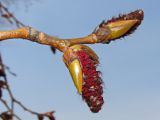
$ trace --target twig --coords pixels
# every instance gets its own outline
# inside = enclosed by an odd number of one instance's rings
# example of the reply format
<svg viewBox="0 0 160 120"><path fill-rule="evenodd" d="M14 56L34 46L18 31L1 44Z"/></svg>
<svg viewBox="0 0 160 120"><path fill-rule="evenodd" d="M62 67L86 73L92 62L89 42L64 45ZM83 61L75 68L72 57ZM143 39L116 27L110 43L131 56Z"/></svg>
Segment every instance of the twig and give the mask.
<svg viewBox="0 0 160 120"><path fill-rule="evenodd" d="M47 35L47 34L36 30L31 27L23 27L18 29L5 31L0 31L0 41L12 39L17 38L19 38L27 40L34 42L36 42L40 44L47 45L54 47L59 50L63 52L71 45L78 44L93 44L97 42L97 39L95 34L92 34L88 36L81 38L66 39L62 39Z"/></svg>
<svg viewBox="0 0 160 120"><path fill-rule="evenodd" d="M18 28L20 27L24 27L25 25L21 22L9 11L7 7L6 8L4 4L1 3L3 2L0 2L0 12L2 16L3 17L7 20L12 24L12 21L14 21L14 22ZM12 19L12 20L11 21L11 19Z"/></svg>
<svg viewBox="0 0 160 120"><path fill-rule="evenodd" d="M1 98L0 100L7 109L9 113L10 111L11 115L12 115L19 120L22 120L19 116L14 113L13 113L12 109L8 106L7 102Z"/></svg>
<svg viewBox="0 0 160 120"><path fill-rule="evenodd" d="M22 103L15 98L11 90L10 86L8 82L8 80L6 76L6 73L4 76L0 76L3 77L5 82L6 88L6 89L8 92L9 96L11 100L11 109L8 104L4 99L0 98L0 100L4 105L7 109L10 114L19 120L21 120L21 118L17 115L14 113L14 108L15 104L19 105L22 109L32 114L37 116L48 117L48 118L52 117L52 115L53 111L44 113L39 113L32 110L23 105ZM0 55L0 60L1 70L4 71L5 71L5 70L1 57L1 53Z"/></svg>
<svg viewBox="0 0 160 120"><path fill-rule="evenodd" d="M31 110L26 107L19 101L15 99L14 100L15 104L16 103L26 111L30 113L35 115L39 115L40 113L35 112Z"/></svg>
<svg viewBox="0 0 160 120"><path fill-rule="evenodd" d="M6 101L1 98L0 99L0 100L4 105L7 109L7 110L11 112L12 111L8 105Z"/></svg>

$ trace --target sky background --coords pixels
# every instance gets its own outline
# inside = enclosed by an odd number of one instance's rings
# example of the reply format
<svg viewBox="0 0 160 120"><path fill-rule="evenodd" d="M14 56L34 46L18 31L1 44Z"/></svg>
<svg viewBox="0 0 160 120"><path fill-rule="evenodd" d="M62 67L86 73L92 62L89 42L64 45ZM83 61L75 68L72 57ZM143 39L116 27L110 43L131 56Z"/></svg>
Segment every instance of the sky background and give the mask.
<svg viewBox="0 0 160 120"><path fill-rule="evenodd" d="M120 13L127 13L139 9L143 9L145 14L144 19L141 25L135 33L121 40L112 42L108 45L99 44L95 45L88 45L93 49L94 49L99 56L101 64L99 69L103 72L102 77L105 84L104 95L105 104L100 112L96 114L91 113L87 105L86 104L77 93L69 73L62 60L62 53L58 52L54 56L47 46L23 40L13 40L1 42L0 49L3 55L3 61L19 76L15 77L8 75L8 78L15 96L28 107L36 111L42 112L52 110L52 109L56 111L55 115L58 120L160 120L160 42L159 38L160 32L160 1L158 0L133 0L135 1L127 0L40 0L40 2L32 2L32 5L28 4L28 10L23 4L19 3L19 5L11 5L11 10L13 10L16 16L25 24L35 28L48 34L64 38L81 37L90 34L97 25L104 19L109 19L113 16L116 16ZM35 120L35 117L30 115L22 110L18 108L17 111L24 120Z"/></svg>

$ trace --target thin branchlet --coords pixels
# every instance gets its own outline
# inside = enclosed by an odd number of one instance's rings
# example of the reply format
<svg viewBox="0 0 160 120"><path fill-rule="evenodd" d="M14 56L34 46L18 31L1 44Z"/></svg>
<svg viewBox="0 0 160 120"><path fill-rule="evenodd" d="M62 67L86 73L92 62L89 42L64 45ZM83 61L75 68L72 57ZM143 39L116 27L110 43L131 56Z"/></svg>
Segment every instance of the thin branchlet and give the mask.
<svg viewBox="0 0 160 120"><path fill-rule="evenodd" d="M5 20L6 18L6 22L7 21L11 24L15 25L19 28L20 27L24 27L25 26L22 22L17 19L18 18L13 15L15 14L12 14L4 4L0 1L0 12L1 18L2 16Z"/></svg>
<svg viewBox="0 0 160 120"><path fill-rule="evenodd" d="M1 93L2 91L3 93L3 88L1 87L6 86L5 88L7 91L11 101L11 104L10 104L5 100L3 98L3 94L0 98L0 102L4 105L4 107L8 110L6 111L1 114L0 113L0 118L2 115L2 117L6 115L11 116L12 120L15 116L16 119L21 120L22 120L14 111L15 105L17 105L21 107L24 111L29 112L29 113L37 116L41 116L49 118L52 117L54 118L53 114L47 114L49 113L53 113L53 111L43 113L39 113L32 110L28 108L24 105L18 100L15 98L13 94L10 86L5 72L5 68L2 61L1 54L0 55L0 71L3 71L3 74L0 74L0 78L3 78L3 81L0 82L3 83L1 82L6 83L2 86L1 84L0 87L1 91L2 89Z"/></svg>

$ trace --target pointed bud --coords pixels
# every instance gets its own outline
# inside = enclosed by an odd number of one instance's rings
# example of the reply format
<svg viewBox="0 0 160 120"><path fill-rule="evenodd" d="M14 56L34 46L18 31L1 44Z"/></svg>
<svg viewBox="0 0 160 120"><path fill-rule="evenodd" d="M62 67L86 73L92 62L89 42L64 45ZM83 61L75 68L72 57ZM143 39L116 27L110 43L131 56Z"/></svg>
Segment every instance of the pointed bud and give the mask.
<svg viewBox="0 0 160 120"><path fill-rule="evenodd" d="M120 37L127 33L127 31L128 31L139 21L137 20L124 20L126 21L122 21L112 22L105 26L105 27L109 29L110 33L110 36L109 34L108 39L115 39Z"/></svg>
<svg viewBox="0 0 160 120"><path fill-rule="evenodd" d="M73 48L70 48L64 53L63 58L63 59L70 73L74 84L79 94L82 94L82 71L80 63L78 59L76 58L78 58L76 54L72 49Z"/></svg>
<svg viewBox="0 0 160 120"><path fill-rule="evenodd" d="M111 41L128 35L134 32L141 23L142 19L143 21L144 14L142 10L137 10L128 14L120 15L118 16L120 17L114 17L110 20L106 21L106 22L104 21L97 27L93 33L94 34L97 36L99 42L105 43L109 43Z"/></svg>
<svg viewBox="0 0 160 120"><path fill-rule="evenodd" d="M68 66L69 71L72 77L74 84L77 89L79 94L82 94L82 70L80 64L80 62L76 59L74 59Z"/></svg>
<svg viewBox="0 0 160 120"><path fill-rule="evenodd" d="M100 77L100 72L96 70L99 63L98 58L98 57L93 50L88 47L84 45L73 45L75 46L71 46L64 54L63 58L66 65L69 70L72 77L74 83L76 87L78 92L82 95L82 97L86 102L90 108L91 111L95 113L99 111L104 103L102 95L103 94L103 90L102 81Z"/></svg>

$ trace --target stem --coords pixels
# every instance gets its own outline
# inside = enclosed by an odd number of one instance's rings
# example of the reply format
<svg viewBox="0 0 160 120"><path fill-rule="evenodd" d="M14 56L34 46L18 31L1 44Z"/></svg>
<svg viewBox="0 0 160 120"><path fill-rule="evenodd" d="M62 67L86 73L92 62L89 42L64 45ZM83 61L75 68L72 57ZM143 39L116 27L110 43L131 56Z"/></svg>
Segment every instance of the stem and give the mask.
<svg viewBox="0 0 160 120"><path fill-rule="evenodd" d="M23 120L17 115L16 115L8 105L6 101L2 99L0 99L0 100L7 109L13 116L19 120Z"/></svg>
<svg viewBox="0 0 160 120"><path fill-rule="evenodd" d="M55 38L57 37L50 36L42 32L36 30L30 27L23 27L18 29L5 31L0 31L0 41L11 39L18 38L29 40L33 42L37 42L37 43L51 46L61 51L62 52L64 52L69 46L77 44L92 44L97 43L97 38L95 34L92 34L82 38L63 39Z"/></svg>
<svg viewBox="0 0 160 120"><path fill-rule="evenodd" d="M9 113L19 120L21 120L21 118L14 113L14 106L15 104L19 105L22 109L28 112L37 116L42 115L42 116L46 116L48 115L37 113L39 112L35 112L28 108L24 106L21 102L16 99L15 98L11 90L10 86L8 82L8 80L6 76L7 75L3 76L4 80L6 84L6 89L8 93L11 100L11 108L6 101L1 98L0 99L0 100L7 109ZM0 63L2 68L0 68L4 71L5 71L4 68L4 67L1 57L1 53L0 55Z"/></svg>
<svg viewBox="0 0 160 120"><path fill-rule="evenodd" d="M97 38L95 34L92 34L85 37L81 38L76 38L68 39L68 40L70 44L70 46L77 44L93 44L97 43Z"/></svg>
<svg viewBox="0 0 160 120"><path fill-rule="evenodd" d="M6 83L6 85L7 89L6 89L8 92L11 99L11 110L13 111L11 111L13 115L14 111L14 97L11 90L6 76L4 76L4 80Z"/></svg>
<svg viewBox="0 0 160 120"><path fill-rule="evenodd" d="M4 105L7 109L7 110L11 112L11 110L6 101L1 98L0 100Z"/></svg>
<svg viewBox="0 0 160 120"><path fill-rule="evenodd" d="M33 111L24 106L20 101L16 100L13 101L16 103L26 111L30 113L35 115L39 115L39 113Z"/></svg>
<svg viewBox="0 0 160 120"><path fill-rule="evenodd" d="M38 42L36 43L47 45L52 46L60 50L60 51L64 51L64 49L68 46L67 43L68 45L67 41L59 39L55 37L50 36L42 32L36 30L30 27L23 27L18 29L5 31L0 31L0 41L11 39L18 38L20 38L32 41L33 42Z"/></svg>

